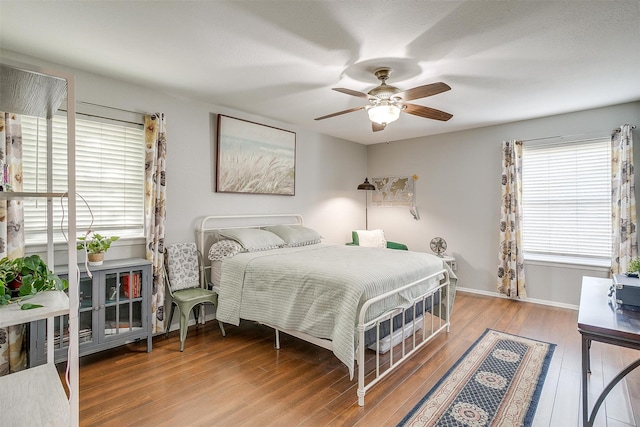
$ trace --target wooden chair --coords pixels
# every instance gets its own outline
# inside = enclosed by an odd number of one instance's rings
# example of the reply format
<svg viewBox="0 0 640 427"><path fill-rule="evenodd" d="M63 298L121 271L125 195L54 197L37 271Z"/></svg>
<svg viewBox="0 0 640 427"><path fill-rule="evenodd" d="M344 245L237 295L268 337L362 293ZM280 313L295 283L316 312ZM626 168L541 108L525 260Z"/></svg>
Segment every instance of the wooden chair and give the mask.
<svg viewBox="0 0 640 427"><path fill-rule="evenodd" d="M165 247L165 282L171 298L168 321L165 335L168 335L174 311L174 305L178 307L180 314L180 351L184 351L184 343L187 333L189 316L191 311L200 304L209 303L217 306L217 293L205 287L205 281L202 257L195 243L177 243ZM194 310L195 323L198 328L198 310ZM226 335L222 322L218 321L223 336Z"/></svg>

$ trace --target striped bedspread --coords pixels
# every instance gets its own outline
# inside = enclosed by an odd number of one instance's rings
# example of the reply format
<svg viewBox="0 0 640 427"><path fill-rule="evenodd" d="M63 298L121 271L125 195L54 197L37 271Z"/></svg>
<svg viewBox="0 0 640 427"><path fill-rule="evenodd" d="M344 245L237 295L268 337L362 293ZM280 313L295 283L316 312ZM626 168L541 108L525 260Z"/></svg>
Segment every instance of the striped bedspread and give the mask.
<svg viewBox="0 0 640 427"><path fill-rule="evenodd" d="M333 353L346 365L353 377L355 350L357 343L357 314L362 303L372 297L417 280L448 267L441 258L424 253L352 246L318 244L309 246L239 254L223 262L217 317L221 321L238 325L241 319L252 320L279 328L300 331L315 337L332 340ZM437 278L423 284L410 294L401 294L373 305L367 314L370 319L394 307L409 306L413 297L425 292L439 282ZM451 273L453 284L455 276Z"/></svg>

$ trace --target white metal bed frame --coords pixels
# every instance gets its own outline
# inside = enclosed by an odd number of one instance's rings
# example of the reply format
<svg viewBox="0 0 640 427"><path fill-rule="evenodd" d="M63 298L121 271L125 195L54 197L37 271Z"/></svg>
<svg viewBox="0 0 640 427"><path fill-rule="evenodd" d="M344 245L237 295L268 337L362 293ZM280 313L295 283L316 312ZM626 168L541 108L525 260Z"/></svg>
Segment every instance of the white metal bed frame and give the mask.
<svg viewBox="0 0 640 427"><path fill-rule="evenodd" d="M447 269L442 270L366 301L359 311L357 328L359 345L356 351L356 361L358 368L358 384L357 393L359 406L364 406L364 398L367 391L390 373L397 367L434 338L439 333L446 329L448 334L450 325L450 277ZM196 230L198 248L203 255L208 252L206 236L218 230L237 228L260 228L276 224L303 225L303 217L298 214L273 214L271 215L242 215L208 216L202 218ZM369 321L365 321L368 308L374 303L417 286L423 282L442 275L439 285L416 297L409 308L397 307ZM280 349L279 331L332 351L332 341L320 338L298 331L281 329L272 325L265 324L275 330L275 348ZM368 373L365 370L365 332L374 328L376 332L375 369ZM381 358L380 343L380 325L386 321L390 322L391 345L388 358ZM402 318L402 332L398 345L394 341L393 320L399 313ZM407 325L405 313L412 310L412 325ZM413 325L414 319L425 323L419 328ZM206 263L205 272L211 269L210 263ZM443 320L441 313L443 304L445 316ZM435 307L439 307L438 313L434 314ZM367 374L374 376L367 381ZM420 314L417 308L422 303Z"/></svg>

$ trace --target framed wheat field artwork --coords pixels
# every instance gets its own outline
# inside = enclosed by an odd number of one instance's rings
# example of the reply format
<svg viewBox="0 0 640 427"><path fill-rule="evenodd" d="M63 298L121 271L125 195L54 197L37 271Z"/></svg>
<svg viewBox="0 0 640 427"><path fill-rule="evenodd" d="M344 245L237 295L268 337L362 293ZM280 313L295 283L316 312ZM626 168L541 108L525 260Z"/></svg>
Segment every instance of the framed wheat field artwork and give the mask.
<svg viewBox="0 0 640 427"><path fill-rule="evenodd" d="M295 196L295 177L296 133L223 115L218 115L217 125L216 146L217 159L216 170L216 192L286 195Z"/></svg>

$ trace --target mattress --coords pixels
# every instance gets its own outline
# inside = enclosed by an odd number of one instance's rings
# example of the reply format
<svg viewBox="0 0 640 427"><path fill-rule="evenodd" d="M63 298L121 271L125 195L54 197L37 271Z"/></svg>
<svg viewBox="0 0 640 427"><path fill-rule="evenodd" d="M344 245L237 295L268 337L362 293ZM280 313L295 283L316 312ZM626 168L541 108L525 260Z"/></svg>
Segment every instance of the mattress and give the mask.
<svg viewBox="0 0 640 427"><path fill-rule="evenodd" d="M240 319L252 320L285 330L295 330L318 338L331 340L334 354L347 366L353 376L355 352L357 345L357 314L364 301L371 298L449 268L442 259L426 253L336 245L317 244L303 247L287 248L239 254L222 262L217 319L238 326ZM415 297L438 285L443 275L439 275L413 288L373 304L367 314L367 321L393 308L410 306Z"/></svg>

